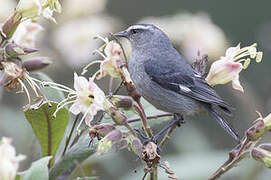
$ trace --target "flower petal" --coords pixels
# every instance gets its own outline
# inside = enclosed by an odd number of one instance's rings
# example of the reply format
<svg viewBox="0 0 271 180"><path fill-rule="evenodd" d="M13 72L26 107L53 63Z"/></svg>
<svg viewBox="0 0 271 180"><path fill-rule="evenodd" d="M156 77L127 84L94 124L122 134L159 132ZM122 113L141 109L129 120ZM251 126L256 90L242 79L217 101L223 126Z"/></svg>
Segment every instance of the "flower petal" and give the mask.
<svg viewBox="0 0 271 180"><path fill-rule="evenodd" d="M88 87L89 82L88 81L85 77L81 76L78 76L75 72L74 74L74 87L77 92L80 91L84 90L82 89L87 89Z"/></svg>
<svg viewBox="0 0 271 180"><path fill-rule="evenodd" d="M239 75L237 75L233 78L232 83L233 88L242 92L244 92L243 88L240 83L239 79Z"/></svg>
<svg viewBox="0 0 271 180"><path fill-rule="evenodd" d="M90 121L91 122L93 118L93 117L89 112L86 116L85 121L86 125L90 127L91 127Z"/></svg>
<svg viewBox="0 0 271 180"><path fill-rule="evenodd" d="M76 115L80 113L81 111L81 104L78 102L74 102L76 103L72 104L69 110L70 112Z"/></svg>
<svg viewBox="0 0 271 180"><path fill-rule="evenodd" d="M208 83L209 84L213 86L213 85L220 84L225 84L231 81L234 77L240 73L243 67L241 63L230 61L223 59L224 60L219 60L214 62L211 66L210 70L206 78L206 80Z"/></svg>

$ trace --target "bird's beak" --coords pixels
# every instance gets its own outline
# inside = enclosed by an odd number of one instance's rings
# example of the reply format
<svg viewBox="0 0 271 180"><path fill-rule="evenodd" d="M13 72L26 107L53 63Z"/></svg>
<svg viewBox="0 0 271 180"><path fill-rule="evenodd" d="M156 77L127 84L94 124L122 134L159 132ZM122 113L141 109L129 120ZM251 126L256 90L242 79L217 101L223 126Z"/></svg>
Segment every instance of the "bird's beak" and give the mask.
<svg viewBox="0 0 271 180"><path fill-rule="evenodd" d="M128 32L126 31L120 31L122 32L115 33L114 36L119 37L126 37L127 39L128 35Z"/></svg>

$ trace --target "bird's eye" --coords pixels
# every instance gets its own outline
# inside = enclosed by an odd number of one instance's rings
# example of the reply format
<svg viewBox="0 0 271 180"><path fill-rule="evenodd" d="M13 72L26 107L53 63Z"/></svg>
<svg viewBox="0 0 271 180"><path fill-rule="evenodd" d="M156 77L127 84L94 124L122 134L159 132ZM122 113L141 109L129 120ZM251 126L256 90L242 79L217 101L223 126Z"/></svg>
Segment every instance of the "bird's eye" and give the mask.
<svg viewBox="0 0 271 180"><path fill-rule="evenodd" d="M131 29L131 33L134 34L136 34L138 31L135 29Z"/></svg>

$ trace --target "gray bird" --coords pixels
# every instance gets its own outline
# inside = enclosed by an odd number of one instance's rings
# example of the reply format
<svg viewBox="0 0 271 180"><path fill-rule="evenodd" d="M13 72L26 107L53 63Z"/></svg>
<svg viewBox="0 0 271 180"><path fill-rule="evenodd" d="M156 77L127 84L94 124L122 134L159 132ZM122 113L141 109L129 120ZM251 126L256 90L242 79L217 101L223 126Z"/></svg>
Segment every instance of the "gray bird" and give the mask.
<svg viewBox="0 0 271 180"><path fill-rule="evenodd" d="M127 38L131 43L132 49L132 53L129 61L128 68L132 79L137 89L145 99L157 108L164 111L173 113L181 119L183 116L192 115L201 112L207 112L232 136L235 140L239 141L237 134L224 117L232 114L232 107L225 102L215 91L212 87L208 85L204 78L191 67L191 65L186 62L182 56L173 46L166 34L157 27L151 24L136 24L123 31L116 33L115 36Z"/></svg>

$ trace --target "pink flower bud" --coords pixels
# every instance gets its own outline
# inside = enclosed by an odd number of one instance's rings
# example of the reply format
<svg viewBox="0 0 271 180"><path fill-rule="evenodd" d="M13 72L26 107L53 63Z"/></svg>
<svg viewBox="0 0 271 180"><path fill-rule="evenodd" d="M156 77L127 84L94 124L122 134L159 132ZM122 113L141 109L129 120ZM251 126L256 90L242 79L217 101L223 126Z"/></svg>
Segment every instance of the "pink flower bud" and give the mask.
<svg viewBox="0 0 271 180"><path fill-rule="evenodd" d="M112 131L106 135L103 139L99 141L97 151L98 154L103 154L109 150L110 148L111 150L112 145L113 145L118 142L122 139L122 132L119 130L114 130Z"/></svg>
<svg viewBox="0 0 271 180"><path fill-rule="evenodd" d="M5 37L3 38L7 39L10 39L13 35L21 21L22 17L22 15L16 12L12 14L7 20L2 27L2 31Z"/></svg>
<svg viewBox="0 0 271 180"><path fill-rule="evenodd" d="M43 57L40 57L36 59L27 60L23 62L22 67L23 67L28 71L33 71L42 69L46 67L52 63L51 61Z"/></svg>
<svg viewBox="0 0 271 180"><path fill-rule="evenodd" d="M25 55L24 49L20 46L16 44L12 43L8 44L7 44L5 48L5 51L8 56L12 58L17 58L18 56Z"/></svg>
<svg viewBox="0 0 271 180"><path fill-rule="evenodd" d="M251 154L252 158L253 158L258 161L263 162L266 167L271 168L271 152L260 148L255 147L257 148L253 148L251 151Z"/></svg>

